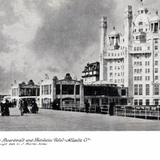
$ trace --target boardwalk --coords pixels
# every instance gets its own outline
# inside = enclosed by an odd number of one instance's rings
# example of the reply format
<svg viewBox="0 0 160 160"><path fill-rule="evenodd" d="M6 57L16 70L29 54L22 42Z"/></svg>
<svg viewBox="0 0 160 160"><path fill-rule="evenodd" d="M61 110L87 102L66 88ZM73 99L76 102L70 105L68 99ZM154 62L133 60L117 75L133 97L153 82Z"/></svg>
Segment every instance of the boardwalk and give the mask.
<svg viewBox="0 0 160 160"><path fill-rule="evenodd" d="M127 131L132 131L130 130L137 131L145 131L149 130L152 131L156 130L160 130L160 121L156 120L148 120L135 118L123 117L112 116L100 114L90 114L75 112L56 111L50 110L40 110L39 114L33 115L35 114L25 114L24 116L20 116L19 110L15 109L11 109L11 116L9 117L1 117L0 115L0 130L3 131Z"/></svg>

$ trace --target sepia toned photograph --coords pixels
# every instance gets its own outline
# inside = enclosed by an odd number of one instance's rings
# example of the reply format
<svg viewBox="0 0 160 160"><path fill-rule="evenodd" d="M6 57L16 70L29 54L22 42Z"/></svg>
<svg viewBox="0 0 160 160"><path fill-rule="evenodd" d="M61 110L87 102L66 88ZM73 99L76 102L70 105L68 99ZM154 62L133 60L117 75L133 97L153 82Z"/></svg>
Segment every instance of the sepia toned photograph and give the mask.
<svg viewBox="0 0 160 160"><path fill-rule="evenodd" d="M0 0L0 131L160 131L160 12L160 1L156 0Z"/></svg>

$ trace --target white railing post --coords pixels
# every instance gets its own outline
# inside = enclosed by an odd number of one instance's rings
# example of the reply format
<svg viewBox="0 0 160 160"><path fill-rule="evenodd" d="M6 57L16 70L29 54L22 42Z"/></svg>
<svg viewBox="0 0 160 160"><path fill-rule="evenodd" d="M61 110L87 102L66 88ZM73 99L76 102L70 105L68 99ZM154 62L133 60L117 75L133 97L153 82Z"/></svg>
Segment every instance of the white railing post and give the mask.
<svg viewBox="0 0 160 160"><path fill-rule="evenodd" d="M134 105L134 119L136 116L136 112L135 114L136 110L136 107Z"/></svg>
<svg viewBox="0 0 160 160"><path fill-rule="evenodd" d="M117 107L115 105L115 113L117 117Z"/></svg>
<svg viewBox="0 0 160 160"><path fill-rule="evenodd" d="M145 109L145 119L147 119L147 115L146 106Z"/></svg>
<svg viewBox="0 0 160 160"><path fill-rule="evenodd" d="M158 121L159 119L159 106L157 106L158 110Z"/></svg>

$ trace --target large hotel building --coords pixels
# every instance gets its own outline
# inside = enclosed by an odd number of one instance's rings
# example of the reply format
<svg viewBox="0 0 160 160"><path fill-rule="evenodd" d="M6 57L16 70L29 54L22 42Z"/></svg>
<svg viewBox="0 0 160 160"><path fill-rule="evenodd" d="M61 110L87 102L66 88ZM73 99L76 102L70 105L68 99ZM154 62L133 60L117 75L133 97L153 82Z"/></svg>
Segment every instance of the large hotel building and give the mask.
<svg viewBox="0 0 160 160"><path fill-rule="evenodd" d="M124 33L117 32L115 26L110 34L107 29L108 27L107 17L103 17L101 20L101 41L100 64L100 80L104 80L110 83L114 83L120 86L128 87L129 93L129 100L131 104L136 105L160 105L160 86L159 88L160 80L160 18L157 11L150 12L148 8L141 4L138 10L133 14L132 6L128 6L127 10L125 10L124 23Z"/></svg>

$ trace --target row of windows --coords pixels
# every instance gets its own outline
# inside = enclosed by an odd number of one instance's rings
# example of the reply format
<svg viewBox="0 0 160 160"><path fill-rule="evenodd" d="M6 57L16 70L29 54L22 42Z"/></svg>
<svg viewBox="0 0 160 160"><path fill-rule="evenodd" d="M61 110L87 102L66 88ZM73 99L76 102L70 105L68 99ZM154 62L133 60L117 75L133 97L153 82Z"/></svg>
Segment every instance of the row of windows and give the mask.
<svg viewBox="0 0 160 160"><path fill-rule="evenodd" d="M117 59L115 60L111 59L109 62L109 63L113 65L114 64L115 64L119 65L119 63L124 63L124 59L119 60L121 59ZM113 64L112 64L112 63L113 63Z"/></svg>
<svg viewBox="0 0 160 160"><path fill-rule="evenodd" d="M136 98L134 101L134 105L143 105L143 100L141 99L137 100Z"/></svg>
<svg viewBox="0 0 160 160"><path fill-rule="evenodd" d="M142 51L142 47L134 47L134 51ZM137 37L137 36L136 36ZM137 39L137 38L136 38Z"/></svg>
<svg viewBox="0 0 160 160"><path fill-rule="evenodd" d="M142 69L134 69L134 73L142 73Z"/></svg>
<svg viewBox="0 0 160 160"><path fill-rule="evenodd" d="M110 79L110 82L113 83L124 83L124 79L114 79L116 80Z"/></svg>
<svg viewBox="0 0 160 160"><path fill-rule="evenodd" d="M108 56L119 56L117 57L124 55L124 53L122 52L120 53L108 53Z"/></svg>
<svg viewBox="0 0 160 160"><path fill-rule="evenodd" d="M150 100L148 99L145 100L145 102L144 104L142 99L137 100L139 99L135 99L134 101L134 105L148 105L146 106L150 105ZM154 99L154 105L159 105L159 99Z"/></svg>
<svg viewBox="0 0 160 160"><path fill-rule="evenodd" d="M134 87L134 95L143 95L143 85L141 84L137 85L139 84L135 84ZM150 85L148 84L146 84L146 95L150 95Z"/></svg>
<svg viewBox="0 0 160 160"><path fill-rule="evenodd" d="M135 59L139 59L140 60L144 58L150 58L151 56L152 55L148 54L143 55L145 54L141 55L136 55L135 53L134 58Z"/></svg>
<svg viewBox="0 0 160 160"><path fill-rule="evenodd" d="M142 51L142 47L134 47L134 51ZM150 50L150 47L148 45L147 50Z"/></svg>
<svg viewBox="0 0 160 160"><path fill-rule="evenodd" d="M142 28L138 29L134 29L133 32L147 32L149 30L146 28Z"/></svg>
<svg viewBox="0 0 160 160"><path fill-rule="evenodd" d="M124 76L124 72L120 72L122 73L115 73L116 74L113 73L108 74L110 75L111 78L113 75L114 74L116 76Z"/></svg>
<svg viewBox="0 0 160 160"><path fill-rule="evenodd" d="M134 63L135 66L142 66L142 62L136 61ZM150 64L150 62L149 61L145 61L145 66L149 66ZM154 61L156 62L156 65L158 65L158 61Z"/></svg>
<svg viewBox="0 0 160 160"><path fill-rule="evenodd" d="M142 69L134 69L134 73L140 74L141 72L142 74ZM148 68L146 68L145 71L145 73L150 73L150 69ZM155 68L157 72L157 70L159 68Z"/></svg>
<svg viewBox="0 0 160 160"><path fill-rule="evenodd" d="M137 85L139 84L135 84L134 87L134 95L143 95L143 85L141 84ZM153 94L155 95L159 95L159 85L155 85L153 88ZM151 85L147 84L145 86L146 91L145 89L145 95L150 95L150 86Z"/></svg>
<svg viewBox="0 0 160 160"><path fill-rule="evenodd" d="M134 81L142 81L143 77L141 76L134 76ZM150 81L150 76L145 76L145 80L148 81ZM155 75L155 77L156 77L156 76ZM157 79L156 78L156 80L157 80Z"/></svg>
<svg viewBox="0 0 160 160"><path fill-rule="evenodd" d="M135 61L134 64L136 66L142 66L142 62L138 61Z"/></svg>
<svg viewBox="0 0 160 160"><path fill-rule="evenodd" d="M142 76L135 76L134 79L136 81L142 81Z"/></svg>
<svg viewBox="0 0 160 160"><path fill-rule="evenodd" d="M124 69L124 66L114 66L116 67L110 66L109 69L111 70L115 69L116 70Z"/></svg>

